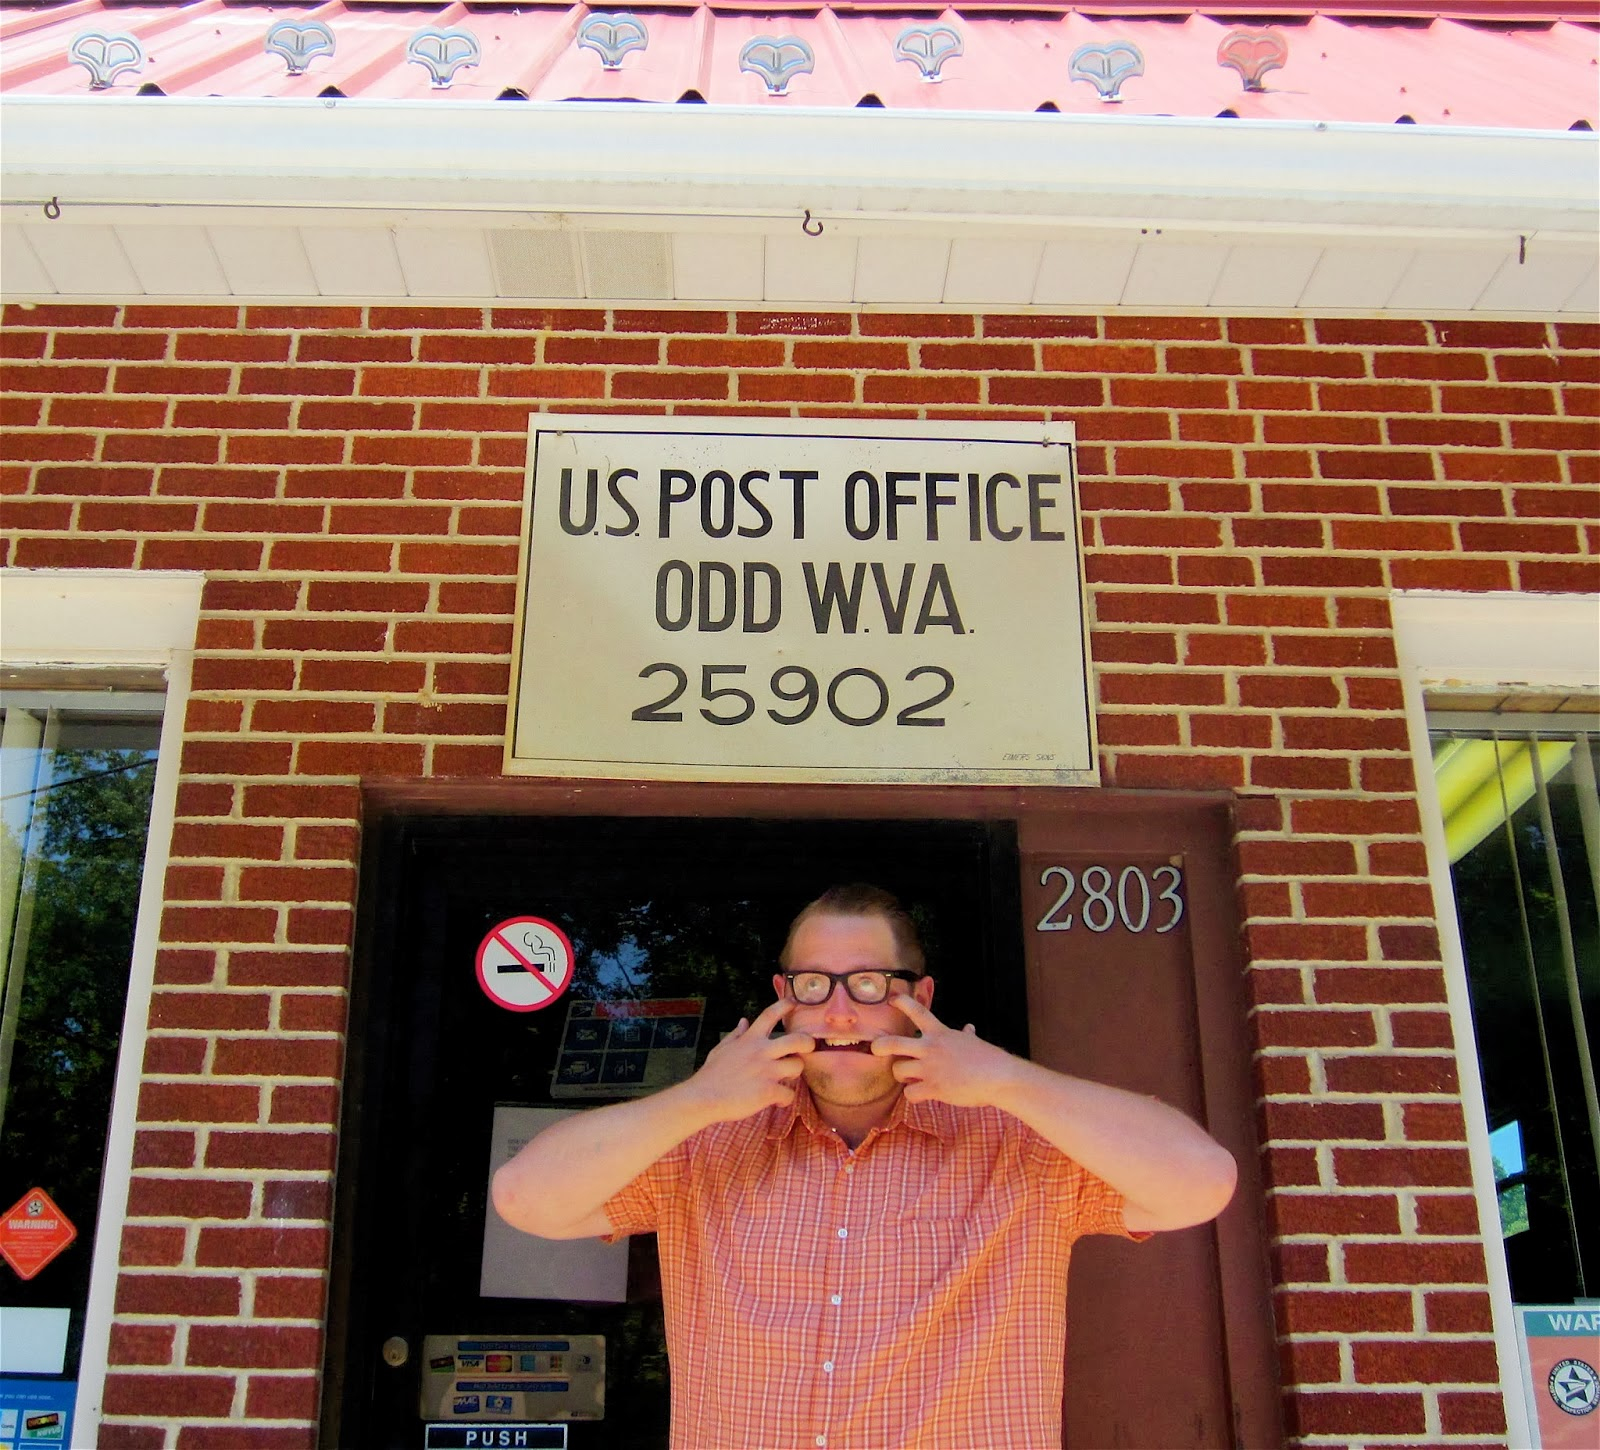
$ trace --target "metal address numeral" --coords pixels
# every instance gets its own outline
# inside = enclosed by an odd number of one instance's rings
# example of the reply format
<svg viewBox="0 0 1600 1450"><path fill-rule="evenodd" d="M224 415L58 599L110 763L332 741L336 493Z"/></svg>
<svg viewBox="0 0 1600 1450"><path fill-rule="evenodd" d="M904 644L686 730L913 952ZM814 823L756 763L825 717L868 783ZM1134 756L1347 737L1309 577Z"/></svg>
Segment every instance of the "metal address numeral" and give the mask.
<svg viewBox="0 0 1600 1450"><path fill-rule="evenodd" d="M1101 934L1119 924L1128 932L1139 935L1150 928L1153 911L1163 902L1170 908L1165 920L1153 928L1154 934L1163 935L1177 928L1185 915L1185 904L1181 893L1182 871L1174 865L1163 865L1147 876L1143 868L1135 865L1126 866L1114 877L1111 869L1103 865L1090 865L1079 877L1067 867L1054 865L1044 868L1038 883L1046 887L1054 877L1062 883L1059 894L1034 926L1038 932L1068 931L1074 926L1074 913L1065 909L1081 886L1085 900L1078 918L1089 932ZM1152 882L1160 889L1152 894Z"/></svg>

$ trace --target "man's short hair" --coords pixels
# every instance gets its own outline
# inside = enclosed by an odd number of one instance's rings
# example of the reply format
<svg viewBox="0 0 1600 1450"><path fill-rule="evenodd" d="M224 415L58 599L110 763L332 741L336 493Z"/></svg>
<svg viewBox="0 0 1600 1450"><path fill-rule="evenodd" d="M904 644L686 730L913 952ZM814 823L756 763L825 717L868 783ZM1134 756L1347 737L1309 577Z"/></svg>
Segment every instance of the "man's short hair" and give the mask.
<svg viewBox="0 0 1600 1450"><path fill-rule="evenodd" d="M802 923L814 916L880 917L887 922L892 932L900 969L925 974L925 955L916 925L897 897L883 888L867 883L850 883L831 887L801 909L792 922L780 958L781 967L788 969L792 944L796 933Z"/></svg>

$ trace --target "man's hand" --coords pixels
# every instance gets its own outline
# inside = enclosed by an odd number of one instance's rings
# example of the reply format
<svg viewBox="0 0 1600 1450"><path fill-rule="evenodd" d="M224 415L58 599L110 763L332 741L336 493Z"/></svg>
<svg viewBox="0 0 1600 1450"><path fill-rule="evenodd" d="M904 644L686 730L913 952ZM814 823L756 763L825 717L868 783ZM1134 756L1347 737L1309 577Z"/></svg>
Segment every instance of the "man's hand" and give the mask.
<svg viewBox="0 0 1600 1450"><path fill-rule="evenodd" d="M922 1035L916 1037L889 1035L877 1037L871 1046L874 1054L896 1058L891 1070L903 1086L907 1101L938 1100L957 1106L995 1105L1020 1061L1002 1049L977 1037L971 1023L959 1032L940 1022L930 1010L909 993L894 996L891 1003L905 1014Z"/></svg>
<svg viewBox="0 0 1600 1450"><path fill-rule="evenodd" d="M1233 1157L1181 1112L1155 1099L1051 1071L979 1039L970 1026L960 1033L939 1022L928 1008L907 994L891 999L921 1033L920 1037L883 1036L873 1042L873 1052L894 1058L893 1071L908 1100L938 1099L959 1107L992 1106L1015 1115L1061 1151L1118 1189L1125 1199L1124 1222L1132 1230L1177 1229L1213 1218L1228 1203L1237 1177Z"/></svg>
<svg viewBox="0 0 1600 1450"><path fill-rule="evenodd" d="M683 1086L683 1091L693 1096L708 1123L744 1119L768 1107L790 1103L803 1068L803 1057L814 1049L816 1039L803 1033L786 1033L775 1038L770 1035L792 1007L781 998L767 1007L752 1023L741 1018L739 1023L710 1053L701 1068Z"/></svg>

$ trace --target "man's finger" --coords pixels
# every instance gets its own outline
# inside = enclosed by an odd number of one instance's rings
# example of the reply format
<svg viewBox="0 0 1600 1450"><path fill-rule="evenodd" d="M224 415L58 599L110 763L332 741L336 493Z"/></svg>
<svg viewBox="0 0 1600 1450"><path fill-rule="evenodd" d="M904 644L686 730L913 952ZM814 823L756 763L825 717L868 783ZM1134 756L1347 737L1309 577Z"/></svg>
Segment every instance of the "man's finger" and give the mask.
<svg viewBox="0 0 1600 1450"><path fill-rule="evenodd" d="M788 1005L784 999L779 998L765 1008L758 1016L752 1025L753 1030L763 1034L769 1034L778 1024L783 1017Z"/></svg>
<svg viewBox="0 0 1600 1450"><path fill-rule="evenodd" d="M786 1056L809 1053L815 1049L816 1041L811 1035L803 1033L784 1033L772 1039L769 1044L773 1055L780 1058Z"/></svg>
<svg viewBox="0 0 1600 1450"><path fill-rule="evenodd" d="M896 994L889 999L889 1004L898 1008L920 1029L925 1031L929 1028L941 1025L931 1010L911 993Z"/></svg>
<svg viewBox="0 0 1600 1450"><path fill-rule="evenodd" d="M968 1022L963 1029L963 1032L968 1035L976 1035L974 1024Z"/></svg>
<svg viewBox="0 0 1600 1450"><path fill-rule="evenodd" d="M876 1055L883 1056L913 1057L920 1056L926 1049L923 1039L890 1034L884 1034L872 1039L870 1050Z"/></svg>

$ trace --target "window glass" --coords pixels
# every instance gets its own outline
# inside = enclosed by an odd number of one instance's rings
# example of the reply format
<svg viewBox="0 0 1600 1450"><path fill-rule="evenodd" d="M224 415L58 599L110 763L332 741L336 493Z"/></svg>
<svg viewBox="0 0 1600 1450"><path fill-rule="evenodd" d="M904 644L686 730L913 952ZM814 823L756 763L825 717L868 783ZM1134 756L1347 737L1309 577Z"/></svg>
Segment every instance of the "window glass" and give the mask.
<svg viewBox="0 0 1600 1450"><path fill-rule="evenodd" d="M154 782L162 697L158 694L0 692L0 1156L0 1382L0 1411L69 1415L79 1364L105 1153Z"/></svg>
<svg viewBox="0 0 1600 1450"><path fill-rule="evenodd" d="M1600 1109L1595 1086L1595 1025L1600 1015L1600 808L1595 785L1597 737L1571 728L1557 717L1507 718L1504 729L1450 729L1448 716L1433 717L1433 766L1442 809L1481 1069L1507 1265L1514 1301L1528 1305L1566 1305L1600 1294Z"/></svg>

